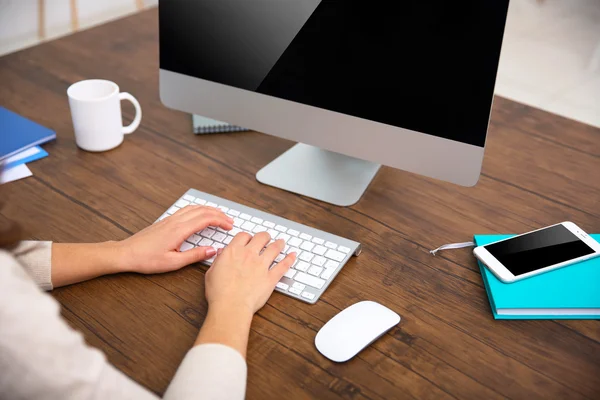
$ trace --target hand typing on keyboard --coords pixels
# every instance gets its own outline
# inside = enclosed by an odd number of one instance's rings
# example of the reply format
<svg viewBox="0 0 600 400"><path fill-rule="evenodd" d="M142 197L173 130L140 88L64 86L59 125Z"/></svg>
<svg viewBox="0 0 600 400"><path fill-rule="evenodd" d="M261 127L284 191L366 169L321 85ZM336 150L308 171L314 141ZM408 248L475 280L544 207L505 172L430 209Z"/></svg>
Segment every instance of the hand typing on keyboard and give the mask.
<svg viewBox="0 0 600 400"><path fill-rule="evenodd" d="M251 321L253 314L264 306L279 281L296 260L296 253L290 253L272 267L275 259L279 256L285 245L284 240L277 240L271 243L271 236L266 232L260 232L253 236L246 232L241 232L236 235L229 244L216 258L207 272L205 279L205 293L209 306L208 313L195 344L220 343L236 349L245 357Z"/></svg>
<svg viewBox="0 0 600 400"><path fill-rule="evenodd" d="M237 235L243 232L251 237L266 232L271 236L271 242L281 239L285 244L271 266L272 269L290 253L297 253L297 260L276 284L276 291L308 303L314 304L352 256L360 254L360 243L323 231L225 199L192 189L190 189L162 214L155 223L160 223L176 214L182 209L195 205L200 205L220 210L233 218L233 227L229 229L208 227L189 236L180 246L180 252L188 252L200 247L210 246L220 251L228 247ZM201 262L210 266L215 260L215 256Z"/></svg>
<svg viewBox="0 0 600 400"><path fill-rule="evenodd" d="M271 236L266 232L258 233L253 237L245 231L236 235L230 243L215 260L206 274L206 297L210 306L219 305L224 303L233 304L237 308L247 309L253 314L264 306L279 281L296 260L296 253L287 254L279 263L271 267L284 248L285 244L284 240L277 240L271 243Z"/></svg>
<svg viewBox="0 0 600 400"><path fill-rule="evenodd" d="M121 259L124 264L124 270L146 274L167 272L179 269L184 266L209 259L215 255L217 248L210 246L200 246L183 252L179 251L183 243L194 233L210 227L219 228L225 230L233 229L233 219L220 210L214 208L201 206L190 206L181 209L169 218L152 225L119 243L124 255Z"/></svg>

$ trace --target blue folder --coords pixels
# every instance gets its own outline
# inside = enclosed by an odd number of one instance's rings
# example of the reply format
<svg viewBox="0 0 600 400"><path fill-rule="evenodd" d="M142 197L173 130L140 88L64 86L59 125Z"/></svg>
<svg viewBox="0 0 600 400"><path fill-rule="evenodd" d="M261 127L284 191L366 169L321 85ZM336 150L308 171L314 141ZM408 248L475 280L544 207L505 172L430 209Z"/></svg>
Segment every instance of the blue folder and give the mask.
<svg viewBox="0 0 600 400"><path fill-rule="evenodd" d="M45 127L0 106L0 161L18 153L31 147L45 143L56 138L56 133L50 129Z"/></svg>
<svg viewBox="0 0 600 400"><path fill-rule="evenodd" d="M600 319L600 257L588 260L536 276L512 283L506 284L497 279L482 263L478 262L493 314L495 319ZM477 245L485 245L514 235L475 235L475 241ZM600 234L592 234L595 240L600 241Z"/></svg>
<svg viewBox="0 0 600 400"><path fill-rule="evenodd" d="M48 153L43 149L39 146L35 146L37 153L19 159L11 162L8 158L3 166L6 170L19 165L28 163L47 157Z"/></svg>

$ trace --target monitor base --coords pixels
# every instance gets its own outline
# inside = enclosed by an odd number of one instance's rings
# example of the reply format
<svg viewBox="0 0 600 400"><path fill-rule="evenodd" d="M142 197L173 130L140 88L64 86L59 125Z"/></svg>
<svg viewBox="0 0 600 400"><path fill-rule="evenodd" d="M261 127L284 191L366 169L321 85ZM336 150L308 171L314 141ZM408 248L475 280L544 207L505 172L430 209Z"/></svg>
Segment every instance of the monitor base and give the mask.
<svg viewBox="0 0 600 400"><path fill-rule="evenodd" d="M256 175L257 180L262 183L339 206L350 206L358 202L379 169L382 165L347 156L304 144L298 143L260 170Z"/></svg>

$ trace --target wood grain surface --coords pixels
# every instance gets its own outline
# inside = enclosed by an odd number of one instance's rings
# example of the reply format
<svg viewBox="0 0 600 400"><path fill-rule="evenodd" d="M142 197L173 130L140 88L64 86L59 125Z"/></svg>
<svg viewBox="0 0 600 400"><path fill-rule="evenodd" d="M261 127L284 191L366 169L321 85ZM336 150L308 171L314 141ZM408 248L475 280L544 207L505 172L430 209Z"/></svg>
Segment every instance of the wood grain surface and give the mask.
<svg viewBox="0 0 600 400"><path fill-rule="evenodd" d="M248 355L248 399L290 398L349 399L600 399L600 323L596 321L493 321L481 276L470 249L443 252L431 257L429 250L445 243L467 241L476 233L518 233L569 219L591 233L600 232L600 130L501 98L495 99L481 179L475 188L465 188L384 167L357 206L340 208L262 185L255 180L255 172L294 143L255 132L199 136L191 134L191 116L165 108L159 101L157 11L152 10L0 58L0 104L57 131L58 140L45 146L51 156L30 165L35 176L8 185L9 205L1 212L20 222L33 238L66 242L91 242L125 238L153 222L179 196L192 187L364 243L364 254L350 261L316 305L311 306L276 293L253 320ZM205 267L192 266L173 273L151 276L128 274L106 277L53 291L52 295L62 304L64 317L84 334L88 343L103 350L115 366L157 394L163 393L183 357L192 344L208 308L203 293ZM115 150L95 155L76 148L66 94L69 84L85 78L110 78L139 99L144 115L140 128ZM364 299L377 301L400 313L403 322L351 361L339 365L322 357L314 347L314 335L326 321L347 306ZM133 109L123 102L126 123L133 117Z"/></svg>

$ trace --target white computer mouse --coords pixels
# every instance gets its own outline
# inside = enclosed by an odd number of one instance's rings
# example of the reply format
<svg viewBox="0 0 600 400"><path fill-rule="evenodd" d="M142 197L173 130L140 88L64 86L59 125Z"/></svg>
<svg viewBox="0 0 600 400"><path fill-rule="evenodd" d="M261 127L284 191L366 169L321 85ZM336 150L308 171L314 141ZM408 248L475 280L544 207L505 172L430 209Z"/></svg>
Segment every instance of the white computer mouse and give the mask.
<svg viewBox="0 0 600 400"><path fill-rule="evenodd" d="M361 301L344 309L325 324L316 335L315 344L320 353L331 360L337 362L344 362L350 359L385 333L400 322L401 318L398 314L382 305L372 301Z"/></svg>

